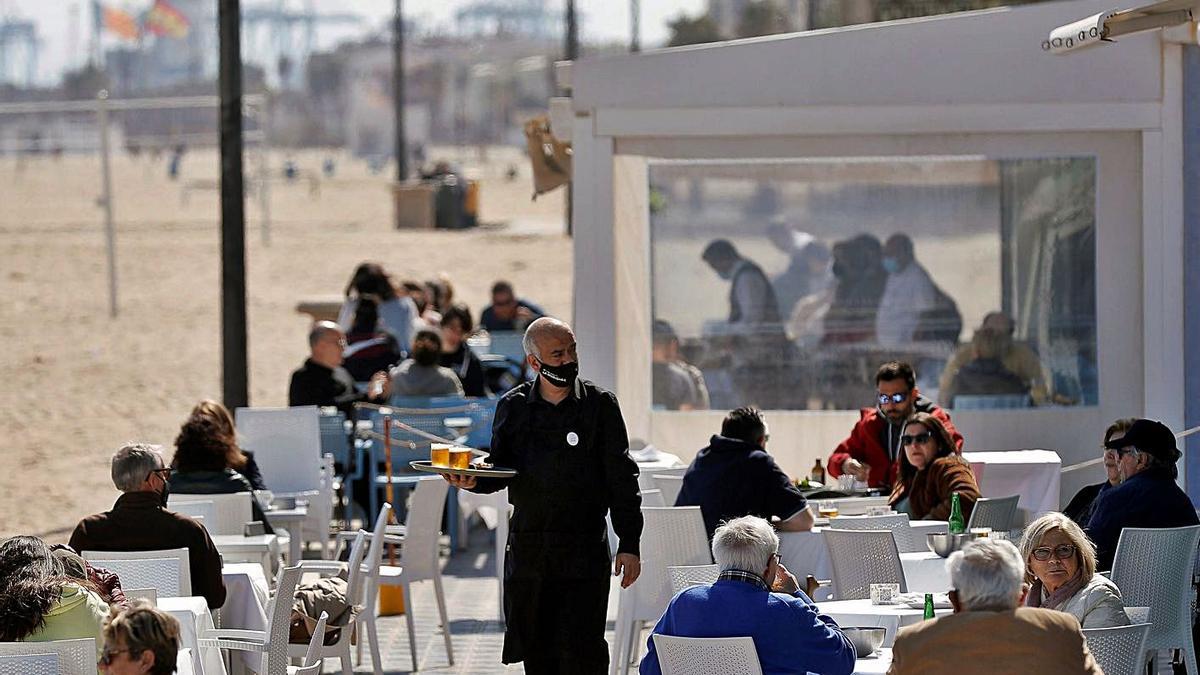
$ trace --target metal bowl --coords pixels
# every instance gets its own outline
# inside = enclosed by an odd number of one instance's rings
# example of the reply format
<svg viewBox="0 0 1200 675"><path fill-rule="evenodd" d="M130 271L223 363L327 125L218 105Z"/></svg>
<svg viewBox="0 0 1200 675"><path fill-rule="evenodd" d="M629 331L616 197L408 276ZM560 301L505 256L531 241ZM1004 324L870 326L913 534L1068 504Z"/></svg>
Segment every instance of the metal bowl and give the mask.
<svg viewBox="0 0 1200 675"><path fill-rule="evenodd" d="M886 629L882 627L841 627L842 632L849 638L855 649L857 658L865 658L876 652L883 644L886 634Z"/></svg>
<svg viewBox="0 0 1200 675"><path fill-rule="evenodd" d="M976 536L968 533L957 534L937 533L931 533L926 536L928 549L944 559L952 553L959 550Z"/></svg>

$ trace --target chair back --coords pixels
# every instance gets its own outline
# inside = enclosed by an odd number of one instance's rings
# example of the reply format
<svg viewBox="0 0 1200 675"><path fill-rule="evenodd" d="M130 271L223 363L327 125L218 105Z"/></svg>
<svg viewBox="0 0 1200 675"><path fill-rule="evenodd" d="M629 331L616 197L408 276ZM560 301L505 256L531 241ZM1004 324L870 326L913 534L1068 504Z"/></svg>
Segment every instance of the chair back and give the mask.
<svg viewBox="0 0 1200 675"><path fill-rule="evenodd" d="M360 529L357 533L351 547L347 567L348 572L347 581L347 604L354 605L362 604L362 594L365 587L364 578L363 562L367 551L366 532Z"/></svg>
<svg viewBox="0 0 1200 675"><path fill-rule="evenodd" d="M458 440L470 447L480 449L490 448L492 424L499 399L493 398L469 397L435 397L430 400L430 406L434 408L458 408L462 410L453 414L459 416L470 417L471 424L464 437Z"/></svg>
<svg viewBox="0 0 1200 675"><path fill-rule="evenodd" d="M971 515L967 524L968 529L985 527L996 531L1009 532L1012 528L1018 506L1019 494L1000 498L981 498L977 500L972 509Z"/></svg>
<svg viewBox="0 0 1200 675"><path fill-rule="evenodd" d="M687 467L644 469L640 469L638 479L640 490L660 489L656 482L655 477L660 475L675 476L682 477L687 472Z"/></svg>
<svg viewBox="0 0 1200 675"><path fill-rule="evenodd" d="M196 675L196 669L191 647L184 647L177 650L176 661L176 669L174 675Z"/></svg>
<svg viewBox="0 0 1200 675"><path fill-rule="evenodd" d="M486 349L486 353L499 355L520 362L525 362L525 354L523 344L523 331L496 331L489 332L490 344Z"/></svg>
<svg viewBox="0 0 1200 675"><path fill-rule="evenodd" d="M400 560L406 577L410 580L431 579L440 572L438 565L438 540L447 499L448 483L439 476L419 479L415 487L407 516L404 539Z"/></svg>
<svg viewBox="0 0 1200 675"><path fill-rule="evenodd" d="M1133 625L1105 628L1083 629L1086 645L1103 672L1115 675L1127 674L1134 675L1144 670L1145 641L1151 624L1139 623Z"/></svg>
<svg viewBox="0 0 1200 675"><path fill-rule="evenodd" d="M264 675L288 675L287 670L289 661L288 646L290 627L290 618L295 592L303 571L301 566L283 568L275 593L268 606L267 647L264 657L265 665L261 671Z"/></svg>
<svg viewBox="0 0 1200 675"><path fill-rule="evenodd" d="M381 561L383 547L386 530L392 511L392 507L390 503L385 502L381 507L372 531L372 537L361 567L363 574L369 577L375 574Z"/></svg>
<svg viewBox="0 0 1200 675"><path fill-rule="evenodd" d="M103 568L116 573L122 582L123 586L154 589L157 597L184 597L192 595L190 572L190 556L187 548L127 552L107 551L81 551L80 555L94 567Z"/></svg>
<svg viewBox="0 0 1200 675"><path fill-rule="evenodd" d="M1110 578L1121 590L1123 601L1131 607L1148 606L1150 627L1145 646L1149 650L1180 648L1191 643L1193 593L1191 583L1197 547L1200 542L1200 525L1175 528L1126 528L1122 530L1117 546Z"/></svg>
<svg viewBox="0 0 1200 675"><path fill-rule="evenodd" d="M661 490L654 489L644 490L640 492L641 500L642 507L663 507L672 506L667 504L662 494Z"/></svg>
<svg viewBox="0 0 1200 675"><path fill-rule="evenodd" d="M715 582L719 575L719 567L715 564L708 565L670 566L667 569L673 596L690 587L700 585L709 585Z"/></svg>
<svg viewBox="0 0 1200 675"><path fill-rule="evenodd" d="M59 656L55 653L0 656L0 675L60 675Z"/></svg>
<svg viewBox="0 0 1200 675"><path fill-rule="evenodd" d="M245 530L245 524L254 520L252 502L254 497L252 492L238 492L222 494L205 494L171 493L168 498L168 510L175 511L176 507L189 508L181 505L186 502L206 502L212 505L212 517L205 516L203 522L210 535L242 535Z"/></svg>
<svg viewBox="0 0 1200 675"><path fill-rule="evenodd" d="M682 487L683 478L682 475L675 475L663 473L653 473L653 479L654 483L661 492L664 503L668 506L674 506Z"/></svg>
<svg viewBox="0 0 1200 675"><path fill-rule="evenodd" d="M213 500L208 499L202 500L198 499L194 501L186 499L192 495L185 495L183 499L176 499L169 502L170 510L189 517L205 525L206 529L217 522L216 509Z"/></svg>
<svg viewBox="0 0 1200 675"><path fill-rule="evenodd" d="M654 634L652 637L663 675L706 675L712 673L721 673L725 675L761 675L762 671L752 637L708 638L690 638Z"/></svg>
<svg viewBox="0 0 1200 675"><path fill-rule="evenodd" d="M321 450L320 413L316 405L288 408L237 408L236 413L236 426L241 446L246 450L253 451L267 488L277 495L291 495L313 491L319 489L319 478Z"/></svg>
<svg viewBox="0 0 1200 675"><path fill-rule="evenodd" d="M888 530L892 531L898 550L903 553L910 552L922 552L926 550L925 542L915 542L908 514L890 514L873 516L843 516L831 518L830 527L842 530Z"/></svg>
<svg viewBox="0 0 1200 675"><path fill-rule="evenodd" d="M1135 606L1125 606L1125 612L1131 624L1149 623L1150 612L1150 608L1143 606L1139 607Z"/></svg>
<svg viewBox="0 0 1200 675"><path fill-rule="evenodd" d="M127 600L131 604L138 601L143 601L152 606L157 606L157 590L153 588L123 588L122 590Z"/></svg>
<svg viewBox="0 0 1200 675"><path fill-rule="evenodd" d="M673 595L667 568L671 566L707 565L712 563L707 534L699 506L683 507L642 507L644 522L641 550L641 575L636 583L628 589L636 592L635 617L647 620L657 619L665 610Z"/></svg>
<svg viewBox="0 0 1200 675"><path fill-rule="evenodd" d="M319 675L322 664L322 660L320 656L328 616L328 612L322 611L314 628L307 651L300 666L295 669L291 675Z"/></svg>
<svg viewBox="0 0 1200 675"><path fill-rule="evenodd" d="M1031 407L1031 397L1027 394L1004 394L1000 395L954 395L951 408L956 411L965 410L1017 409Z"/></svg>
<svg viewBox="0 0 1200 675"><path fill-rule="evenodd" d="M864 530L860 531L827 529L822 534L829 552L833 575L833 589L836 600L866 599L870 597L870 583L899 583L901 592L907 592L907 586L895 538L890 530Z"/></svg>
<svg viewBox="0 0 1200 675"><path fill-rule="evenodd" d="M319 417L320 449L321 454L332 454L335 460L348 470L350 462L350 454L349 437L345 428L345 414L335 408L326 411L322 411Z"/></svg>
<svg viewBox="0 0 1200 675"><path fill-rule="evenodd" d="M373 432L382 436L385 430L385 419L390 416L393 420L431 435L450 440L453 434L445 427L443 413L424 407L407 406L384 409L388 412L373 409L368 411L368 418L372 423ZM413 473L408 466L408 461L429 459L431 440L393 424L391 430L391 447L393 470L394 474ZM376 438L371 440L370 447L373 461L380 462L384 460L384 441Z"/></svg>
<svg viewBox="0 0 1200 675"><path fill-rule="evenodd" d="M62 640L43 642L22 642L0 643L0 657L21 657L40 656L52 653L57 657L58 669L53 672L63 675L97 675L97 654L95 637L82 639ZM28 670L18 670L18 674L25 675Z"/></svg>

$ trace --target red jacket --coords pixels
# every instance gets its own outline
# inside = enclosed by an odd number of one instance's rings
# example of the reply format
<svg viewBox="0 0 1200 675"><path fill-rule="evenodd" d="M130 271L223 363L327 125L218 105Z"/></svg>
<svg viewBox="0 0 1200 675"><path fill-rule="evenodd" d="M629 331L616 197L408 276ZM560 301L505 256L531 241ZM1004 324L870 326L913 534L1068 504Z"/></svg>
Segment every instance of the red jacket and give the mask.
<svg viewBox="0 0 1200 675"><path fill-rule="evenodd" d="M899 447L899 438L903 432L903 426L892 426L877 408L865 408L860 411L860 419L853 428L848 438L838 445L828 459L827 469L830 476L836 478L842 474L842 463L850 457L870 466L868 482L871 487L889 487L895 483L899 465L899 453L904 451ZM914 412L926 412L939 419L945 426L956 446L956 452L962 454L963 437L953 425L948 414L930 400L920 397L914 405ZM896 450L896 461L889 461L888 443Z"/></svg>

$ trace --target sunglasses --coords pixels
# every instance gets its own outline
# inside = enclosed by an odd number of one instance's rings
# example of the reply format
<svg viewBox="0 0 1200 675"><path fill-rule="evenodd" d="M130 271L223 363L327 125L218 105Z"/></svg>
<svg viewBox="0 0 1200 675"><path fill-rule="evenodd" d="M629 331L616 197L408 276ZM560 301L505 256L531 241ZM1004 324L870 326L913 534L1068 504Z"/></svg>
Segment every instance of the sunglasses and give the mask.
<svg viewBox="0 0 1200 675"><path fill-rule="evenodd" d="M909 396L911 392L903 392L905 393L885 394L879 393L877 397L879 405L885 405L889 403L894 403L898 404L904 402Z"/></svg>
<svg viewBox="0 0 1200 675"><path fill-rule="evenodd" d="M98 662L100 665L109 666L114 660L116 655L123 653L128 653L132 654L132 649L120 649L118 650L102 649Z"/></svg>
<svg viewBox="0 0 1200 675"><path fill-rule="evenodd" d="M922 433L914 435L902 435L900 438L902 445L911 445L915 443L924 443L929 441L933 437L932 432L927 431Z"/></svg>
<svg viewBox="0 0 1200 675"><path fill-rule="evenodd" d="M1074 556L1077 550L1074 545L1066 544L1056 546L1052 549L1049 547L1040 547L1033 550L1032 554L1033 558L1039 561L1050 561L1052 554L1054 558L1061 560L1068 559Z"/></svg>

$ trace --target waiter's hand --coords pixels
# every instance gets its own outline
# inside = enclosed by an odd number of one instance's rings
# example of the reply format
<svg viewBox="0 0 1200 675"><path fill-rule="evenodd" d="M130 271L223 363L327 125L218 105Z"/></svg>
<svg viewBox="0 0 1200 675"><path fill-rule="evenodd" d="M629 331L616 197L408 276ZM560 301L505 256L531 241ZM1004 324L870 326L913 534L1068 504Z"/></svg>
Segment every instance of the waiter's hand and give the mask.
<svg viewBox="0 0 1200 675"><path fill-rule="evenodd" d="M626 553L618 553L614 560L614 576L619 576L623 575L621 582L622 588L627 588L634 583L640 574L640 561L637 555Z"/></svg>
<svg viewBox="0 0 1200 675"><path fill-rule="evenodd" d="M476 477L463 474L442 474L443 478L453 487L464 489L470 489L476 486Z"/></svg>
<svg viewBox="0 0 1200 675"><path fill-rule="evenodd" d="M858 480L864 482L868 481L870 466L853 458L849 458L843 462L842 469L843 473L852 475Z"/></svg>

